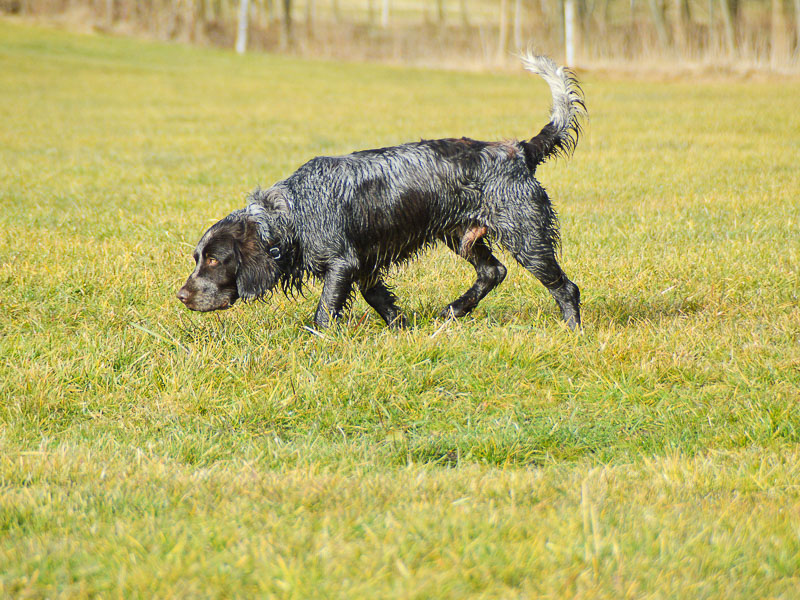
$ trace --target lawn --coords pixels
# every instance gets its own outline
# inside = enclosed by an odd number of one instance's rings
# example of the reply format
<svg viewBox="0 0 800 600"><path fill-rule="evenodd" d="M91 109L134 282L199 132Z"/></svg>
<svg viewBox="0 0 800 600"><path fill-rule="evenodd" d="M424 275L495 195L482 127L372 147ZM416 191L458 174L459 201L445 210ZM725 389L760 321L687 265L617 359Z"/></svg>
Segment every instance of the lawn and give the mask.
<svg viewBox="0 0 800 600"><path fill-rule="evenodd" d="M468 74L252 55L59 32L0 20L0 543L0 596L30 598L149 597L400 598L796 598L800 581L800 81L761 76L743 80L635 80L596 73L581 74L591 117L573 160L555 160L539 170L562 218L563 268L582 289L584 332L577 336L560 323L555 304L541 285L505 255L509 278L468 318L454 323L437 319L439 310L471 284L473 269L443 248L393 272L392 282L414 327L393 332L358 298L342 324L321 337L308 330L321 286L294 300L279 296L216 314L189 313L174 296L192 267L191 250L206 227L245 202L248 191L282 179L310 157L427 138L461 136L496 139L534 135L547 120L550 97L545 83L525 73Z"/></svg>

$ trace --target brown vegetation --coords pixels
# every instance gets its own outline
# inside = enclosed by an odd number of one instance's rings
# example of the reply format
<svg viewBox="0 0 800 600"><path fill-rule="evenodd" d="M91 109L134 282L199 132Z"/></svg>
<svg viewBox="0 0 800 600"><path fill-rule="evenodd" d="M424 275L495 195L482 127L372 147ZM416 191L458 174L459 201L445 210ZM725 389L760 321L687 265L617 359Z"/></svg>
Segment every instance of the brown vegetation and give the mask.
<svg viewBox="0 0 800 600"><path fill-rule="evenodd" d="M797 69L800 56L800 0L434 0L252 0L247 3L247 41L249 49L287 52L359 60L374 60L469 67L495 66L508 61L513 53L528 46L557 57L564 56L564 3L573 2L576 18L576 61L580 65L623 64L705 65L763 67L779 70ZM242 0L0 0L0 12L60 20L106 31L233 48Z"/></svg>

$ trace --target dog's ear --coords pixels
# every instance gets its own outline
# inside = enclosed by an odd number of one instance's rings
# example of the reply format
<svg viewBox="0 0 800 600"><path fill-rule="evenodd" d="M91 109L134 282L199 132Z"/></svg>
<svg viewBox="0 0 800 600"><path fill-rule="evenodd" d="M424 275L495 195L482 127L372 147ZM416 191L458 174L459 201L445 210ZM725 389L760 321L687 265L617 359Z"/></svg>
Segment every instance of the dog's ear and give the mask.
<svg viewBox="0 0 800 600"><path fill-rule="evenodd" d="M256 189L250 196L248 205L241 213L244 223L244 231L239 246L239 270L237 276L237 287L241 298L246 299L261 297L273 288L280 278L282 273L277 261L281 259L290 236L291 227L290 204L282 191L274 187L266 190Z"/></svg>
<svg viewBox="0 0 800 600"><path fill-rule="evenodd" d="M276 281L277 274L274 264L265 251L255 227L248 223L245 229L244 237L237 246L237 257L239 265L236 278L237 291L240 298L247 300L262 297L273 287Z"/></svg>

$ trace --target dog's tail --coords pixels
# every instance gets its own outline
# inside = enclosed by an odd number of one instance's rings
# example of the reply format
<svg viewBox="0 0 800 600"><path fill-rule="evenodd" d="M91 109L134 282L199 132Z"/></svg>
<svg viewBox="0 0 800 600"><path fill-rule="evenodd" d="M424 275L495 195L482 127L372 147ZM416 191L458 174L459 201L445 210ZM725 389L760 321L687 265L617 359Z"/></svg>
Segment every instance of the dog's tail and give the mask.
<svg viewBox="0 0 800 600"><path fill-rule="evenodd" d="M583 92L574 73L568 69L559 66L547 56L537 56L529 53L521 57L525 69L542 77L549 85L553 99L550 122L532 139L523 143L529 167L534 171L537 165L549 158L560 155L568 157L574 152L581 129L580 118L587 114Z"/></svg>

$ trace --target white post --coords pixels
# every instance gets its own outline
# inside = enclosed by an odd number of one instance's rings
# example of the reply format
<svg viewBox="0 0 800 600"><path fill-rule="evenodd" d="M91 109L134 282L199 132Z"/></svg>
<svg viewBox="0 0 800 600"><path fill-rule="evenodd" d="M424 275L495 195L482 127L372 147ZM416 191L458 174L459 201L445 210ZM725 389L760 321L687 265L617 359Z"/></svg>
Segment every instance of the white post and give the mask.
<svg viewBox="0 0 800 600"><path fill-rule="evenodd" d="M236 42L236 52L239 54L244 54L246 49L247 43L249 0L240 0L238 20L238 26Z"/></svg>
<svg viewBox="0 0 800 600"><path fill-rule="evenodd" d="M575 55L575 42L574 38L575 26L575 9L574 0L565 0L564 9L565 43L565 56L566 66L571 68L574 67Z"/></svg>
<svg viewBox="0 0 800 600"><path fill-rule="evenodd" d="M381 10L381 28L388 28L389 24L390 4L390 0L383 0Z"/></svg>

